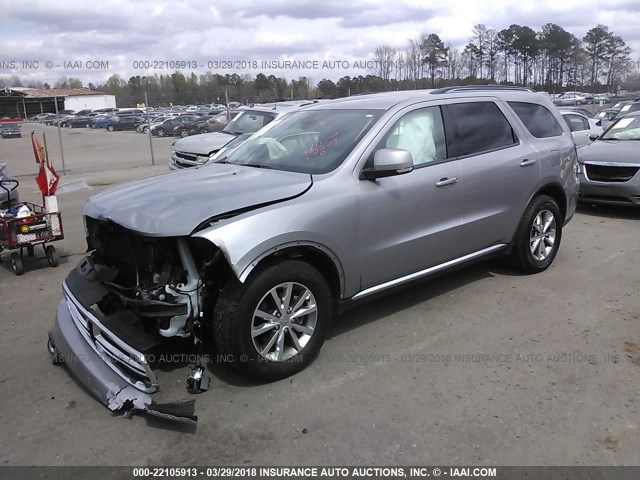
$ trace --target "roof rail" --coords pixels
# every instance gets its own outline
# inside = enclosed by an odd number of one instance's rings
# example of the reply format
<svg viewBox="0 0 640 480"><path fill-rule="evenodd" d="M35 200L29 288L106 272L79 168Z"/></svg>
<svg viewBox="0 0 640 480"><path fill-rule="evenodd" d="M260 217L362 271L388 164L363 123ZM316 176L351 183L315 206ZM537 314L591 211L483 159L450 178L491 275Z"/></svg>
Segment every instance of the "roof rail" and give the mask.
<svg viewBox="0 0 640 480"><path fill-rule="evenodd" d="M432 94L455 93L459 93L471 91L483 91L487 90L492 91L523 91L536 93L536 90L526 87L513 86L503 85L467 85L465 86L456 86L446 87L438 89L433 90L428 93Z"/></svg>

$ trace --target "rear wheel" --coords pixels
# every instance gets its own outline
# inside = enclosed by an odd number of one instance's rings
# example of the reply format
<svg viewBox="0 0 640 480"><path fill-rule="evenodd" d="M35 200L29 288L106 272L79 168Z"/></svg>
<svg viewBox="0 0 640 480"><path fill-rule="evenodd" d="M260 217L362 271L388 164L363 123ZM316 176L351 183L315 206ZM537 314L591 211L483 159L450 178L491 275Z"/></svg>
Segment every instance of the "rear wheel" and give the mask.
<svg viewBox="0 0 640 480"><path fill-rule="evenodd" d="M561 240L563 219L556 201L551 197L543 195L534 198L527 208L519 225L512 254L512 259L515 266L526 273L538 273L547 269L555 259Z"/></svg>
<svg viewBox="0 0 640 480"><path fill-rule="evenodd" d="M111 125L110 124L107 128L108 131L112 132L114 131L114 127Z"/></svg>
<svg viewBox="0 0 640 480"><path fill-rule="evenodd" d="M57 267L59 263L59 257L55 248L53 245L49 245L45 247L45 252L47 259L48 262L51 267Z"/></svg>
<svg viewBox="0 0 640 480"><path fill-rule="evenodd" d="M183 130L180 132L180 136L183 138L189 136L189 132L187 130Z"/></svg>
<svg viewBox="0 0 640 480"><path fill-rule="evenodd" d="M214 314L213 329L218 352L231 357L235 365L252 376L265 380L273 380L289 376L305 368L317 354L324 342L332 317L332 301L329 288L325 280L317 270L305 262L294 260L288 260L271 265L254 274L243 284L232 278L227 282L218 300Z"/></svg>
<svg viewBox="0 0 640 480"><path fill-rule="evenodd" d="M147 126L143 128L143 133L148 134L149 132L149 127Z"/></svg>
<svg viewBox="0 0 640 480"><path fill-rule="evenodd" d="M21 257L19 253L13 252L10 257L11 261L11 266L14 273L15 274L19 276L23 274L24 273L24 269Z"/></svg>

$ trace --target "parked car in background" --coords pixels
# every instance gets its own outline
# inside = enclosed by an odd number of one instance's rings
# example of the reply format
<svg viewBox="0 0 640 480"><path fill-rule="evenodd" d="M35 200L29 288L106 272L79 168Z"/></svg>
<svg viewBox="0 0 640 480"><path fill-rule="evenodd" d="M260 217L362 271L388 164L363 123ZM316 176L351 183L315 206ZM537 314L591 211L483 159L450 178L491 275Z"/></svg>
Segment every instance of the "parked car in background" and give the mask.
<svg viewBox="0 0 640 480"><path fill-rule="evenodd" d="M5 182L5 188L0 188L0 210L4 210L8 209L10 205L16 204L19 200L19 194L17 188L13 188L16 184L13 182ZM0 163L0 181L5 180L11 180L14 178L9 175L8 169L6 163Z"/></svg>
<svg viewBox="0 0 640 480"><path fill-rule="evenodd" d="M74 116L60 121L60 126L64 128L70 127L68 128L75 128L86 127L88 123L90 123L92 117L85 116Z"/></svg>
<svg viewBox="0 0 640 480"><path fill-rule="evenodd" d="M586 117L591 118L593 117L593 115L590 111L585 108L578 107L564 106L557 107L561 112L566 111L572 112L576 112Z"/></svg>
<svg viewBox="0 0 640 480"><path fill-rule="evenodd" d="M598 136L603 133L603 129L599 124L600 121L592 118L589 118L577 112L571 111L561 111L562 116L570 129L575 143L578 148L582 147L591 143L594 136Z"/></svg>
<svg viewBox="0 0 640 480"><path fill-rule="evenodd" d="M120 117L118 121L110 124L105 128L111 132L115 131L134 130L140 124L145 121L142 117L138 116L123 116L125 117Z"/></svg>
<svg viewBox="0 0 640 480"><path fill-rule="evenodd" d="M217 152L235 137L243 134L256 132L279 116L301 108L295 104L281 104L274 109L273 107L257 107L240 111L221 131L198 135L178 140L174 145L169 164L169 168L173 170L193 167L201 165L207 162L211 156ZM304 102L301 106L313 105L313 102Z"/></svg>
<svg viewBox="0 0 640 480"><path fill-rule="evenodd" d="M613 125L590 145L578 151L580 184L580 200L584 202L634 206L640 206L640 129L640 112L635 112L616 120Z"/></svg>
<svg viewBox="0 0 640 480"><path fill-rule="evenodd" d="M616 120L634 112L640 111L640 101L633 101L635 102L630 102L623 105L622 106L614 118L614 120Z"/></svg>
<svg viewBox="0 0 640 480"><path fill-rule="evenodd" d="M149 123L145 118L145 121L137 125L135 130L139 133L143 133L147 134L150 128L158 125L165 121L167 117L161 116L149 117Z"/></svg>
<svg viewBox="0 0 640 480"><path fill-rule="evenodd" d="M559 106L572 105L579 105L588 104L589 102L585 94L573 93L566 93L555 99L554 103Z"/></svg>
<svg viewBox="0 0 640 480"><path fill-rule="evenodd" d="M64 114L52 114L42 119L42 123L48 126L53 126L56 121L62 118L68 116Z"/></svg>
<svg viewBox="0 0 640 480"><path fill-rule="evenodd" d="M236 111L231 111L228 117L226 113L220 113L210 117L202 117L192 122L188 122L177 126L174 130L174 135L176 136L185 137L191 135L206 133L217 132L222 131L228 123L228 118L233 119L240 112Z"/></svg>
<svg viewBox="0 0 640 480"><path fill-rule="evenodd" d="M611 109L605 109L601 110L594 115L594 118L600 120L602 128L605 130L611 125L615 118L619 110Z"/></svg>
<svg viewBox="0 0 640 480"><path fill-rule="evenodd" d="M0 135L3 139L12 138L21 138L22 136L21 132L20 125L15 123L0 123Z"/></svg>
<svg viewBox="0 0 640 480"><path fill-rule="evenodd" d="M103 117L96 117L91 120L90 128L96 129L105 128L114 123L116 123L120 120L118 116L112 115L108 115Z"/></svg>
<svg viewBox="0 0 640 480"><path fill-rule="evenodd" d="M245 141L221 161L201 167L121 185L93 196L84 207L88 255L67 276L47 347L53 359L63 363L95 397L113 410L129 413L152 409L152 395L160 386L149 356L176 338L190 337L204 349L231 359L243 373L266 381L290 376L308 366L319 353L339 307L490 256L506 255L523 274L541 273L552 265L560 247L563 230L574 214L577 199L576 150L568 128L549 99L520 88L455 88L426 91L393 92L352 97L293 111ZM109 365L69 360L87 357ZM109 348L109 357L94 354L98 348ZM125 317L126 330L115 327Z"/></svg>
<svg viewBox="0 0 640 480"><path fill-rule="evenodd" d="M172 135L175 127L181 124L191 122L200 118L199 116L195 115L188 114L184 114L173 118L167 119L161 123L157 125L151 127L151 131L152 135L163 137L163 136Z"/></svg>
<svg viewBox="0 0 640 480"><path fill-rule="evenodd" d="M603 104L608 104L612 103L612 100L609 94L595 94L593 97L593 103L596 104L602 103Z"/></svg>

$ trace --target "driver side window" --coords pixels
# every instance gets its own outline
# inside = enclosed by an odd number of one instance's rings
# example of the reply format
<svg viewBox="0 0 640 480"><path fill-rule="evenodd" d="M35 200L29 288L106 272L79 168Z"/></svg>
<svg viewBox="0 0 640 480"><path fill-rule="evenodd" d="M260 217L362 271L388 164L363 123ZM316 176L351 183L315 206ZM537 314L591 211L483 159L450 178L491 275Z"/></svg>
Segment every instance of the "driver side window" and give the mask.
<svg viewBox="0 0 640 480"><path fill-rule="evenodd" d="M440 107L428 107L409 112L397 121L378 145L367 163L371 165L376 151L383 148L394 148L407 150L411 153L415 168L441 162L447 159L446 137Z"/></svg>

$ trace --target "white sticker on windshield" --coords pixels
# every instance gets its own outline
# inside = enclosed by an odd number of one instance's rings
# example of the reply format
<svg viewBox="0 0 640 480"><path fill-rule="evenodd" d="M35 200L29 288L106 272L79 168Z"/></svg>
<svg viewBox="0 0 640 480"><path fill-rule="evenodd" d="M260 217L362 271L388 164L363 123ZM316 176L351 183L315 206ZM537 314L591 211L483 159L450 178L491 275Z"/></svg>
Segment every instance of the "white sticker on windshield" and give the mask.
<svg viewBox="0 0 640 480"><path fill-rule="evenodd" d="M629 105L625 105L621 110L621 111L625 112L623 111L628 111L631 107L632 106L630 103Z"/></svg>
<svg viewBox="0 0 640 480"><path fill-rule="evenodd" d="M624 128L631 124L635 118L625 118L620 120L611 128L614 129Z"/></svg>

